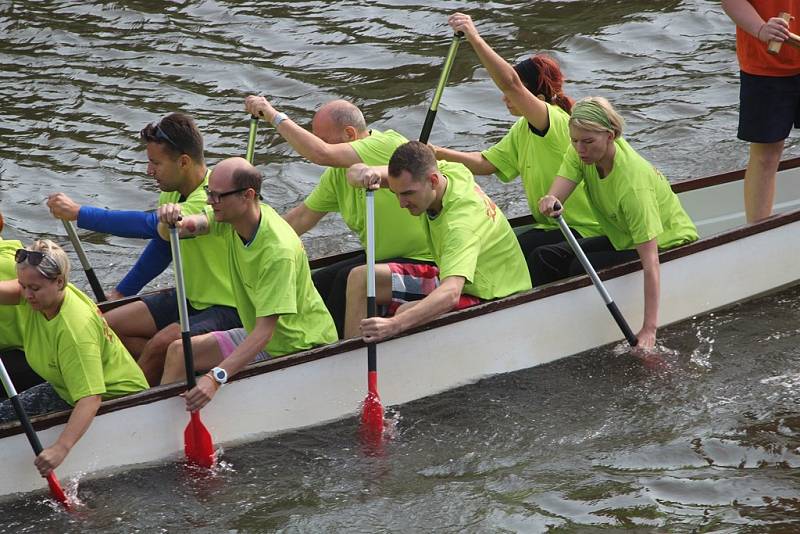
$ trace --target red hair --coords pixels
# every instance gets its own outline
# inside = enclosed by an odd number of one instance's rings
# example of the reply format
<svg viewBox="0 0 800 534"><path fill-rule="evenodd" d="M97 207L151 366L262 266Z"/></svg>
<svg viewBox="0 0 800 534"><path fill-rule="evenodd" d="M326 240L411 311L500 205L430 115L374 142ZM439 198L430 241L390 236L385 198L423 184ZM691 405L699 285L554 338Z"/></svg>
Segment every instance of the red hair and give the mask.
<svg viewBox="0 0 800 534"><path fill-rule="evenodd" d="M548 55L544 54L535 54L529 58L538 71L538 80L537 87L527 87L535 95L543 95L546 102L559 106L569 114L574 103L573 99L564 94L563 89L564 76L557 61Z"/></svg>

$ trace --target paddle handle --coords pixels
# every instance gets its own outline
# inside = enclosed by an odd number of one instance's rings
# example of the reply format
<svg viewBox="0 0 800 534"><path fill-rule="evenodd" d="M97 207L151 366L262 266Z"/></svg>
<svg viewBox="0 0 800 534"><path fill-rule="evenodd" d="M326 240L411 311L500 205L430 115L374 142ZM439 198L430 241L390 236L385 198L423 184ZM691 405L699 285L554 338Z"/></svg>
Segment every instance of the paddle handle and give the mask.
<svg viewBox="0 0 800 534"><path fill-rule="evenodd" d="M419 139L420 142L427 143L430 135L441 98L452 68L452 67L463 33L458 31L453 37L439 80L434 96L426 116Z"/></svg>
<svg viewBox="0 0 800 534"><path fill-rule="evenodd" d="M253 163L256 138L257 135L258 119L255 115L251 115L249 130L248 145L247 143L246 157L247 161L252 164Z"/></svg>
<svg viewBox="0 0 800 534"><path fill-rule="evenodd" d="M178 307L185 364L187 385L188 389L194 388L196 384L194 369L188 309L186 297L184 274L179 237L179 231L177 227L171 225L170 230L170 243L173 261L173 268L175 273L176 283L176 295Z"/></svg>
<svg viewBox="0 0 800 534"><path fill-rule="evenodd" d="M781 49L783 42L771 40L768 44L767 50L769 54L775 55L779 53ZM780 12L778 17L789 23L793 17L787 12Z"/></svg>
<svg viewBox="0 0 800 534"><path fill-rule="evenodd" d="M74 248L94 294L98 302L105 302L107 298L97 277L86 255L76 231L75 227L71 221L63 220L63 225Z"/></svg>
<svg viewBox="0 0 800 534"><path fill-rule="evenodd" d="M622 332L631 347L635 347L638 341L620 311L603 284L563 217L559 214L555 218L565 238L597 290L603 299L612 316ZM560 203L555 203L554 210L561 210Z"/></svg>
<svg viewBox="0 0 800 534"><path fill-rule="evenodd" d="M374 190L367 190L366 195L367 242L366 252L367 260L367 317L373 317L377 316L376 295L375 270L375 215ZM373 373L377 371L377 352L375 343L367 343L368 359L368 373Z"/></svg>

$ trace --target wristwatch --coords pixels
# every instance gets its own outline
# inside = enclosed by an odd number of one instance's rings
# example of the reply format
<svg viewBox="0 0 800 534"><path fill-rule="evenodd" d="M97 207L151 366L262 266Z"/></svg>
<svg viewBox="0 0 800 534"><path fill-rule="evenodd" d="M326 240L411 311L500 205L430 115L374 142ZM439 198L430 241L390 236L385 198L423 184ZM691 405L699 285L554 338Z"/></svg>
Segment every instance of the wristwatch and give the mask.
<svg viewBox="0 0 800 534"><path fill-rule="evenodd" d="M218 367L213 367L209 373L209 374L220 386L225 384L228 379L228 375L226 370L222 368Z"/></svg>

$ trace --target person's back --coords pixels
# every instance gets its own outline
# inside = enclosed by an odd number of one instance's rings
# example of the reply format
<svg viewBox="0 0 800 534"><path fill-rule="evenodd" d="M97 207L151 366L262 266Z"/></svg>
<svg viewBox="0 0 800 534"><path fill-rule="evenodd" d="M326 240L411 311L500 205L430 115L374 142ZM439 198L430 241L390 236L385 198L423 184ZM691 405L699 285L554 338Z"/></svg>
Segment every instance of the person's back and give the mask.
<svg viewBox="0 0 800 534"><path fill-rule="evenodd" d="M18 310L16 306L0 306L0 349L17 348L22 348L22 334L20 330L19 323ZM17 279L16 270L14 258L14 254L17 249L23 248L21 242L16 240L5 240L0 237L0 281Z"/></svg>

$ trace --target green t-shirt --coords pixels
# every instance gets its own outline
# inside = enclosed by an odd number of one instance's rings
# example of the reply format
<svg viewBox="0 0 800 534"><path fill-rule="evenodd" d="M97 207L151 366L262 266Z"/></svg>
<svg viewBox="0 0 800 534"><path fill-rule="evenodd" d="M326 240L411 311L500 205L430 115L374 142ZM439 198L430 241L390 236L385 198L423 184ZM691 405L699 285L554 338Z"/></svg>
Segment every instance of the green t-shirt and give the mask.
<svg viewBox="0 0 800 534"><path fill-rule="evenodd" d="M615 139L616 149L612 171L601 180L595 164L587 165L582 162L574 148L570 147L557 174L576 183L584 183L592 208L605 233L616 250L628 250L656 238L659 249L669 249L698 239L696 227L683 209L677 196L672 190L668 181L654 166L634 151L623 138Z"/></svg>
<svg viewBox="0 0 800 534"><path fill-rule="evenodd" d="M26 358L31 368L51 385L62 399L71 405L86 396L99 395L105 400L141 391L149 387L141 370L114 332L109 327L96 305L84 294L69 283L59 313L49 322L41 312L33 310L25 300L20 305L20 314Z"/></svg>
<svg viewBox="0 0 800 534"><path fill-rule="evenodd" d="M460 276L467 279L462 292L486 300L504 297L514 293L531 289L531 280L525 260L515 235L503 213L481 189L467 168L460 164L440 160L438 169L448 178L442 209L434 219L427 214L420 216L429 239L429 245L440 272L440 280L452 276Z"/></svg>
<svg viewBox="0 0 800 534"><path fill-rule="evenodd" d="M0 305L0 349L15 348L22 348L22 334L20 328L18 313L18 306L14 305ZM4 240L0 237L0 281L12 280L17 278L16 265L14 258L15 251L20 248L24 248L21 242L16 240Z"/></svg>
<svg viewBox="0 0 800 534"><path fill-rule="evenodd" d="M560 167L564 154L571 144L568 124L570 116L560 107L547 104L550 124L545 134L541 135L531 130L528 121L523 117L518 120L500 142L481 153L497 170L495 174L502 182L509 182L521 175L531 213L536 222L534 226L543 229L559 229L555 219L541 215L538 206L539 199L547 194ZM602 231L589 204L583 184L579 185L566 202L564 217L567 223L584 237L602 236Z"/></svg>
<svg viewBox="0 0 800 534"><path fill-rule="evenodd" d="M234 306L234 298L231 286L225 240L217 237L203 240L191 239L183 239L180 243L184 272L187 298L193 308L202 310L214 305ZM179 192L162 192L159 197L158 206L169 203L181 203L183 215L203 213L207 204L207 196L203 188L208 182L209 170L202 183L182 202Z"/></svg>
<svg viewBox="0 0 800 534"><path fill-rule="evenodd" d="M376 259L404 258L431 261L432 259L419 218L413 216L405 209L401 208L395 195L389 189L381 189L375 192L375 247ZM346 174L347 168L328 168L322 175L319 183L304 202L309 209L319 212L340 212L344 221L351 230L358 235L362 244L366 249L366 226L365 189L352 187L347 181ZM350 143L363 163L372 166L386 165L397 147L407 142L406 138L390 129L384 133L373 129L368 137Z"/></svg>
<svg viewBox="0 0 800 534"><path fill-rule="evenodd" d="M206 210L210 223L210 235L224 239L227 243L228 255L236 307L243 325L249 333L253 330L257 317L279 316L271 339L265 348L270 355L279 356L338 341L337 331L330 315L312 282L308 260L301 241L289 224L267 205L261 203L261 220L257 231L250 243L245 244L230 224L216 222L211 208Z"/></svg>

